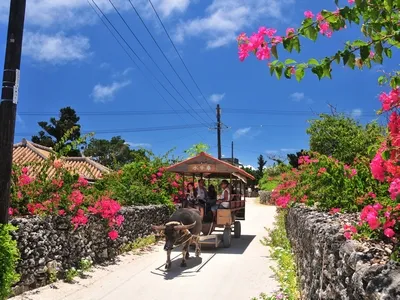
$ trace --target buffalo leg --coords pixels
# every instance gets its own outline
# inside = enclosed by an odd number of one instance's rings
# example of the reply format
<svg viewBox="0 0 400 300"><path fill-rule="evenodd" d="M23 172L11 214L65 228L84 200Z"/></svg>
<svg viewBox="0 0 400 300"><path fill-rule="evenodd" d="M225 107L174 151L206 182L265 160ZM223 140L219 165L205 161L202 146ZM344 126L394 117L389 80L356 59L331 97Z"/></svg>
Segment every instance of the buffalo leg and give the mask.
<svg viewBox="0 0 400 300"><path fill-rule="evenodd" d="M168 250L167 253L167 260L165 265L165 269L170 269L171 267L171 258L170 260L171 254L171 250Z"/></svg>
<svg viewBox="0 0 400 300"><path fill-rule="evenodd" d="M196 248L195 253L196 257L200 257L201 253L201 249L199 241L200 239L201 238L197 237L195 239L195 244Z"/></svg>
<svg viewBox="0 0 400 300"><path fill-rule="evenodd" d="M188 254L188 250L190 242L186 242L183 247L182 252L182 261L180 266L182 267L186 267L187 266L186 261L186 255Z"/></svg>

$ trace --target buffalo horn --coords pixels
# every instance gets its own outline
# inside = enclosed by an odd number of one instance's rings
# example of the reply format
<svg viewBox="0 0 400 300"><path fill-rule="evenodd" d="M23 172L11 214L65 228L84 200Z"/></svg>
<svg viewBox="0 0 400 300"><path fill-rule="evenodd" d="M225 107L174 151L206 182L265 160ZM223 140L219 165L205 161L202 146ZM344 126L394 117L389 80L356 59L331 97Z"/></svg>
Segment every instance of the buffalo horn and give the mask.
<svg viewBox="0 0 400 300"><path fill-rule="evenodd" d="M155 231L160 231L165 230L166 226L162 225L158 226L154 225L151 225L151 228Z"/></svg>
<svg viewBox="0 0 400 300"><path fill-rule="evenodd" d="M196 224L196 220L194 223L187 225L179 225L174 227L175 230L187 230L192 229Z"/></svg>

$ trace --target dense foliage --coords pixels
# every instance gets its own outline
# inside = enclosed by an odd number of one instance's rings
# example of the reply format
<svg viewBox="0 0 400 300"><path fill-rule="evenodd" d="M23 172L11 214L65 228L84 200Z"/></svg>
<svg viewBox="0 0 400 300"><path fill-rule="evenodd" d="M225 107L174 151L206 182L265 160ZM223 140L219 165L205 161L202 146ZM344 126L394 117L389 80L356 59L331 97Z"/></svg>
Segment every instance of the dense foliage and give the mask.
<svg viewBox="0 0 400 300"><path fill-rule="evenodd" d="M104 177L105 178L95 184L96 189L109 192L110 196L117 200L123 205L172 204L171 200L176 199L179 195L178 190L182 185L182 181L179 175L171 173L165 173L165 168L171 164L168 154L162 157L158 157L150 154L150 159L144 158L123 166L118 172L114 172Z"/></svg>
<svg viewBox="0 0 400 300"><path fill-rule="evenodd" d="M351 164L357 156L368 156L371 147L378 146L383 139L384 129L376 123L371 123L364 126L360 124L352 118L342 115L330 115L322 114L319 119L311 120L307 133L310 137L310 150L329 156L331 156L347 164Z"/></svg>
<svg viewBox="0 0 400 300"><path fill-rule="evenodd" d="M0 283L0 300L6 300L10 294L12 285L19 280L19 276L15 271L17 263L20 257L16 241L11 238L10 232L17 229L10 225L6 225L0 224Z"/></svg>
<svg viewBox="0 0 400 300"><path fill-rule="evenodd" d="M37 134L39 135L32 136L32 142L48 147L53 147L62 140L63 140L67 133L73 128L76 129L70 134L68 134L68 139L64 141L64 145L68 145L72 142L78 140L81 135L79 122L80 118L76 114L75 110L70 107L67 107L60 109L59 119L52 117L49 122L43 121L37 123L43 129ZM81 156L79 149L73 148L66 154L69 156Z"/></svg>
<svg viewBox="0 0 400 300"><path fill-rule="evenodd" d="M146 151L142 149L136 150L132 150L126 142L126 141L119 136L114 136L110 140L102 139L98 139L94 138L90 140L88 144L85 148L83 152L85 156L90 157L95 161L109 168L114 170L118 170L124 165L132 162L136 160L146 159Z"/></svg>

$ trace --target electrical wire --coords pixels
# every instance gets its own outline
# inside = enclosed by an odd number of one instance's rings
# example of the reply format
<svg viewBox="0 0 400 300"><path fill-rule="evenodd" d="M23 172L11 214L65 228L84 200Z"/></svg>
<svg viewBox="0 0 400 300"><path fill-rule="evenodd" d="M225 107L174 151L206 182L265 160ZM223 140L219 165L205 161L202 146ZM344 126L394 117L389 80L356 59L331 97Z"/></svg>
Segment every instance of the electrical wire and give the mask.
<svg viewBox="0 0 400 300"><path fill-rule="evenodd" d="M146 69L151 75L170 96L189 114L195 119L201 123L203 123L204 126L208 128L208 125L197 118L191 111L184 107L180 101L173 95L171 93L165 86L154 74L142 60L138 55L133 49L131 46L121 34L114 25L104 13L94 0L92 0L93 3L99 11L104 18L114 30L139 61L143 64ZM135 67L136 65L140 71L141 69L135 61Z"/></svg>
<svg viewBox="0 0 400 300"><path fill-rule="evenodd" d="M137 36L133 31L131 27L119 11L112 1L113 0L108 0L113 7L116 12L125 25L144 51L157 68L163 76L165 79L171 86L174 90L180 97L189 107L191 106L177 89L173 83L172 83L158 64L150 54L147 50L146 48ZM200 118L203 120L201 121L197 119L197 120L201 122L204 121L207 125L207 121L204 120L204 118ZM144 64L144 63L141 59L140 61ZM210 118L212 122L214 121Z"/></svg>
<svg viewBox="0 0 400 300"><path fill-rule="evenodd" d="M211 110L212 108L210 104L205 97L199 86L192 75L182 57L176 47L161 19L151 0L148 0L151 5L153 10L164 30L168 38L176 52L181 61L192 80L200 93L202 97L208 105ZM132 0L128 0L130 1Z"/></svg>
<svg viewBox="0 0 400 300"><path fill-rule="evenodd" d="M207 113L193 94L183 80L174 67L171 62L165 54L165 53L161 48L159 44L151 32L131 0L127 0L130 2L132 8L149 34L159 50L174 72L184 86L191 96L199 106L204 112L205 113ZM206 115L211 119L212 123L214 121L208 114ZM209 104L207 101L206 102Z"/></svg>

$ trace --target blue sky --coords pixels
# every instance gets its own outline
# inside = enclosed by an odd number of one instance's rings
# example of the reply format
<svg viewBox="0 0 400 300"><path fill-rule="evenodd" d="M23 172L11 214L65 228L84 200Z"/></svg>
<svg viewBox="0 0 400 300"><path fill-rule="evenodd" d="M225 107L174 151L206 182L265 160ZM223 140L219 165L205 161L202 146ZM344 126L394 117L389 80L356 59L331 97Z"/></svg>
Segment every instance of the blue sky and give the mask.
<svg viewBox="0 0 400 300"><path fill-rule="evenodd" d="M136 7L163 50L193 95L189 94L159 51L127 1L112 0L144 46L188 104L181 100L133 37L107 0L96 0L97 3L148 67L184 107L204 123L210 123L215 117L215 107L218 102L222 108L222 120L228 127L223 133L223 154L229 157L231 140L235 142L235 155L242 163L255 165L258 154L281 155L308 147L308 138L305 132L308 119L315 117L314 113L329 111L327 103L333 104L341 111L352 114L363 122L374 119L374 110L379 109L378 95L381 89L376 82L379 69L391 70L399 64L397 56L384 65L375 67L371 70L354 71L335 65L334 79L320 81L310 74L300 84L294 80L278 80L270 75L265 61L261 62L252 57L241 64L238 59L235 38L242 31L253 33L260 26L275 27L283 35L287 27L296 27L302 20L304 10L319 11L324 8L334 9L333 1L283 0L152 0L178 49L206 99L199 92L184 68L146 0L133 0ZM132 111L172 110L152 87L158 83L153 80L146 80L97 17L85 0L28 0L22 64L16 140L28 138L39 130L37 121L49 120L51 112L55 117L60 108L70 106L82 113L80 122L84 131L99 131L96 137L105 139L119 134L134 147L142 146L150 148L156 153L164 153L175 146L177 156L194 143L203 142L211 146L211 153L216 155L216 132L204 126L190 129L138 132L130 132L138 128L191 125L200 123L181 107L159 86L161 93L180 114L132 115ZM312 57L321 58L341 48L346 40L362 37L357 26L335 34L331 39L323 38L316 44L304 40L302 53L292 55L298 62ZM4 49L9 0L1 0L0 5L0 43ZM268 112L261 114L248 114L245 109L253 111ZM197 101L210 116L200 112ZM267 111L284 111L278 115ZM100 111L101 115L84 114ZM115 111L126 112L116 116ZM3 66L3 54L0 62Z"/></svg>

